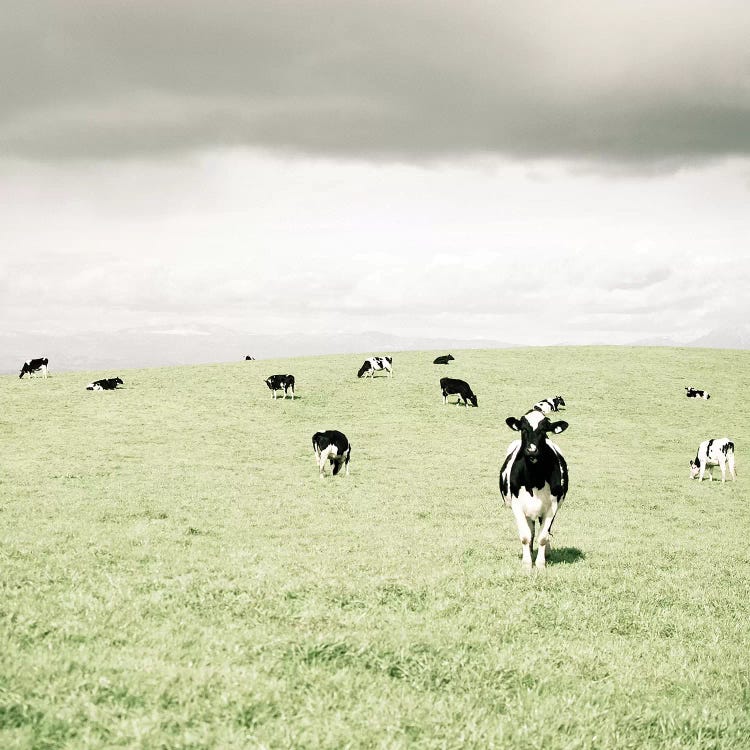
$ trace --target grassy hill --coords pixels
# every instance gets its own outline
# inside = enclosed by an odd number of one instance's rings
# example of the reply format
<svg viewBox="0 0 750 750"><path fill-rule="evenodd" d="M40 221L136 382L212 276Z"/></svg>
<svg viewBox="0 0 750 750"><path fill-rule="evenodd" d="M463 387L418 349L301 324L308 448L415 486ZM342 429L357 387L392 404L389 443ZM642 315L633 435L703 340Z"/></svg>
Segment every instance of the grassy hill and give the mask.
<svg viewBox="0 0 750 750"><path fill-rule="evenodd" d="M743 461L750 444L750 422L741 406L750 389L750 352L691 349L552 348L458 352L448 368L430 364L437 352L395 353L393 378L356 379L363 356L347 355L159 369L61 374L47 380L0 377L0 746L4 748L205 747L332 748L745 748L750 731L748 495ZM558 517L549 569L524 575L515 524L498 496L498 468L513 434L503 422L544 396L563 394L570 428L556 439L570 464L571 488ZM738 483L689 481L688 464L702 438L725 436L737 443ZM352 442L351 476L319 480L310 440L316 429L342 429ZM444 374L467 379L480 400L478 410L443 406L437 380ZM262 379L286 371L296 375L298 399L273 401ZM126 384L117 392L86 392L89 379L119 374ZM686 384L711 390L709 402L685 399Z"/></svg>

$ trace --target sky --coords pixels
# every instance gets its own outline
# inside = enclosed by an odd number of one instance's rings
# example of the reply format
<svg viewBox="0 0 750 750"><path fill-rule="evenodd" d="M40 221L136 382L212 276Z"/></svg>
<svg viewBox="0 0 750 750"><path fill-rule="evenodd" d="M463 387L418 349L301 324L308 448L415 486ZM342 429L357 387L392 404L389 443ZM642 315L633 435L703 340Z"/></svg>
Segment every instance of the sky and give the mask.
<svg viewBox="0 0 750 750"><path fill-rule="evenodd" d="M518 345L628 343L659 337L685 343L720 328L742 328L750 315L750 3L713 0L462 2L387 0L247 1L39 0L17 5L0 28L0 313L3 333L58 336L126 330L177 336L228 330L270 335L345 334L380 331L406 336L496 340Z"/></svg>

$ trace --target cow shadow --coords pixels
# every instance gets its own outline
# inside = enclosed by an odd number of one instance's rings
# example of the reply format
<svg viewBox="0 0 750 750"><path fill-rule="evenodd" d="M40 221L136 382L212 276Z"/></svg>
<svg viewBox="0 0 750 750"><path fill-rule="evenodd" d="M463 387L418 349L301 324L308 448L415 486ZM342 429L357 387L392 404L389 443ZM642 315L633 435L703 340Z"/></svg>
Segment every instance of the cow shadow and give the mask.
<svg viewBox="0 0 750 750"><path fill-rule="evenodd" d="M585 553L581 550L575 547L565 547L555 548L553 547L548 553L546 557L547 563L556 565L561 564L572 564L585 559Z"/></svg>

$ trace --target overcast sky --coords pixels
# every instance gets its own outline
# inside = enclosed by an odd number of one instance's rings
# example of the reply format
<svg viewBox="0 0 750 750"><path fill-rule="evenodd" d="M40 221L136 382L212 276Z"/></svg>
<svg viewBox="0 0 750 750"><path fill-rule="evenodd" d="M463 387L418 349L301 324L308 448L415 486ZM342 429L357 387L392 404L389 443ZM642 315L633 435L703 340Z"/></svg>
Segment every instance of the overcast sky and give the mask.
<svg viewBox="0 0 750 750"><path fill-rule="evenodd" d="M750 311L750 3L716 1L439 2L393 1L112 0L17 3L0 26L0 309L4 332L61 334L131 328L180 332L218 327L261 333L385 331L412 335L494 339L518 344L628 342L659 335L685 342L715 328L744 324Z"/></svg>

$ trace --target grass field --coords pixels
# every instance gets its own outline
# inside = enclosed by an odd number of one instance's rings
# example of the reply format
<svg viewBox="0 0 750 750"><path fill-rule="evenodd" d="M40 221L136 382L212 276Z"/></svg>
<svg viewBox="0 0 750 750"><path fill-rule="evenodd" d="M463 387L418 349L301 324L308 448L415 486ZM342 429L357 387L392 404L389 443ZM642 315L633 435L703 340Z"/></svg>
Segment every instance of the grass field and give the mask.
<svg viewBox="0 0 750 750"><path fill-rule="evenodd" d="M750 422L741 405L750 391L750 352L683 349L552 348L457 352L449 368L430 364L437 352L395 353L393 379L356 380L363 356L348 355L132 371L53 374L49 380L0 377L0 749L15 748L613 748L747 748L750 744L750 573L747 468ZM570 428L556 439L569 463L572 485L555 524L552 558L546 571L524 574L513 516L499 501L498 472L507 444L518 436L503 423L541 398L559 393L565 397ZM738 482L690 482L688 464L702 438L726 436L736 441ZM310 440L316 429L342 429L352 442L351 476L319 479ZM479 399L479 409L443 406L437 379L445 373L468 380ZM273 401L262 379L286 371L296 375L298 399ZM88 380L120 374L126 387L114 392L86 392ZM685 399L686 384L711 390L710 402Z"/></svg>

